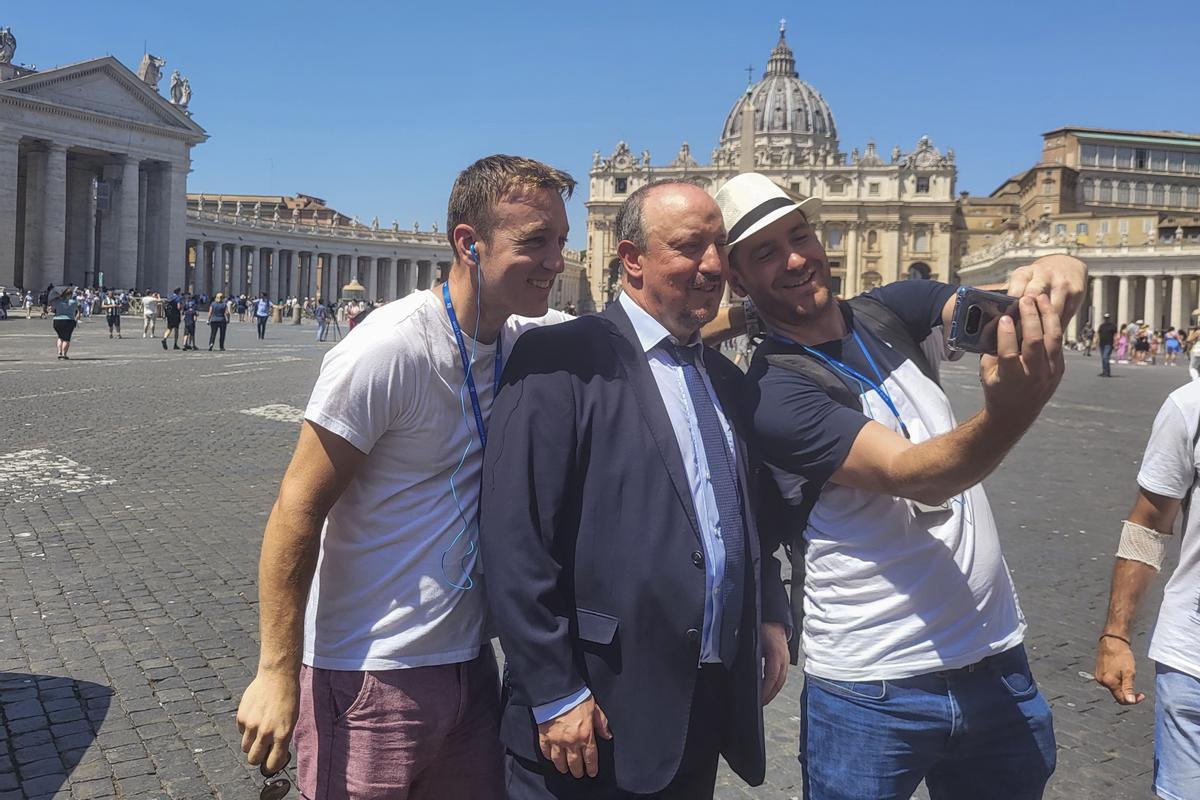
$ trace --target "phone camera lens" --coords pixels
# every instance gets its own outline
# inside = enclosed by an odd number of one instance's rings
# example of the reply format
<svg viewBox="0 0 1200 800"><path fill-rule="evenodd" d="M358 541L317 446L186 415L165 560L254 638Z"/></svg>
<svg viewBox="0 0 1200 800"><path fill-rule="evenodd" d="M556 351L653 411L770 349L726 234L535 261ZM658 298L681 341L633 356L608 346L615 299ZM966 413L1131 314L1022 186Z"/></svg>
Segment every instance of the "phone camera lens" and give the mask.
<svg viewBox="0 0 1200 800"><path fill-rule="evenodd" d="M965 325L965 330L968 335L974 335L979 332L983 313L981 307L977 305L973 305L968 308Z"/></svg>

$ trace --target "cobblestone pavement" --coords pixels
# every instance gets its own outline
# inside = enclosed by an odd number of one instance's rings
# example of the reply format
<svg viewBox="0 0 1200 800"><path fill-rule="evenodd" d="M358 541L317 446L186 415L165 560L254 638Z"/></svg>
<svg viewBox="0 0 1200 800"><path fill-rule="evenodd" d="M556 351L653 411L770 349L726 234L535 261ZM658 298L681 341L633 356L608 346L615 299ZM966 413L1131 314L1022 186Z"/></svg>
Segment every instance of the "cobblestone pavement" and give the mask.
<svg viewBox="0 0 1200 800"><path fill-rule="evenodd" d="M232 324L228 352L165 352L126 321L131 338L109 341L100 318L79 325L69 362L56 361L49 321L0 321L0 788L0 798L248 798L257 796L257 781L244 764L234 723L235 705L255 666L257 629L255 576L259 539L325 346L312 342L314 326L271 325L265 343L256 341L251 323ZM1058 769L1047 796L1058 798L1147 798L1152 757L1152 704L1121 710L1089 679L1119 523L1132 501L1136 468L1153 415L1167 392L1187 380L1183 369L1117 367L1114 380L1097 379L1097 360L1071 354L1065 383L1039 423L987 484L1029 625L1028 648L1041 688L1054 707L1059 748ZM796 752L800 675L794 671L782 695L767 709L768 783L752 790L723 770L718 795L724 798L790 798L802 795ZM962 416L977 408L979 392L970 365L953 365L944 378ZM1139 628L1135 649L1144 655L1152 612Z"/></svg>

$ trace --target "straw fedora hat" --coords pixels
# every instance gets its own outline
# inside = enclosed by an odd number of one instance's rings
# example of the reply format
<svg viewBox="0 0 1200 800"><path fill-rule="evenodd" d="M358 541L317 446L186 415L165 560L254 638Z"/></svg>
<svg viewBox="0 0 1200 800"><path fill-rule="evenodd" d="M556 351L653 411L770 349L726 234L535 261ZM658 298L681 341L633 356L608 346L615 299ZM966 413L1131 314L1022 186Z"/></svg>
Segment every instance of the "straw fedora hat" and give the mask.
<svg viewBox="0 0 1200 800"><path fill-rule="evenodd" d="M798 201L766 176L758 173L742 173L725 183L717 193L715 199L722 213L727 233L726 253L730 251L735 245L784 216L796 210L800 210L811 223L819 216L822 204L820 198L810 197Z"/></svg>

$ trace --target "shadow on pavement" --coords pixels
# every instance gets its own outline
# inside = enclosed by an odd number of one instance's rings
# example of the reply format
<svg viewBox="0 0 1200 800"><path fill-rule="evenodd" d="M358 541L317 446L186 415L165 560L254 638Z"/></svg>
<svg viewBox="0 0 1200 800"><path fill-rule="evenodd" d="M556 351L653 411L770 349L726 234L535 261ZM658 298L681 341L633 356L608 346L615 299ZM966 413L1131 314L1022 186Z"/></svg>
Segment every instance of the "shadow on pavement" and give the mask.
<svg viewBox="0 0 1200 800"><path fill-rule="evenodd" d="M67 785L68 778L92 742L109 709L113 692L109 687L64 677L6 672L0 672L0 797L48 798Z"/></svg>

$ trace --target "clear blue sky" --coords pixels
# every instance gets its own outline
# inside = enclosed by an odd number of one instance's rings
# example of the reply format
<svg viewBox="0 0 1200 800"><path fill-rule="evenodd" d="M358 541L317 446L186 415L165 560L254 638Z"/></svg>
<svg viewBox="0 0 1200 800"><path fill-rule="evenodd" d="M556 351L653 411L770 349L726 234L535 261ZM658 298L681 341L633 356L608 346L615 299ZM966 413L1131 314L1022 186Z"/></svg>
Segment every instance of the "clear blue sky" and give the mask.
<svg viewBox="0 0 1200 800"><path fill-rule="evenodd" d="M702 162L718 140L724 116L745 86L747 64L759 75L776 40L778 19L785 16L800 76L822 92L834 111L845 152L873 137L885 155L895 143L908 151L922 134L957 152L960 189L986 195L1007 176L1032 164L1040 153L1040 133L1063 124L1200 131L1200 85L1197 60L1200 2L982 2L931 0L917 3L677 2L325 2L252 0L148 3L45 0L5 4L0 19L18 38L16 61L45 68L111 53L135 70L145 47L191 78L195 119L212 137L194 150L195 170L188 189L210 193L310 193L361 219L444 224L446 197L457 170L481 155L505 151L540 158L573 173L582 186L571 206L572 247L584 244L587 174L595 148L608 155L620 138L665 164L686 138Z"/></svg>

